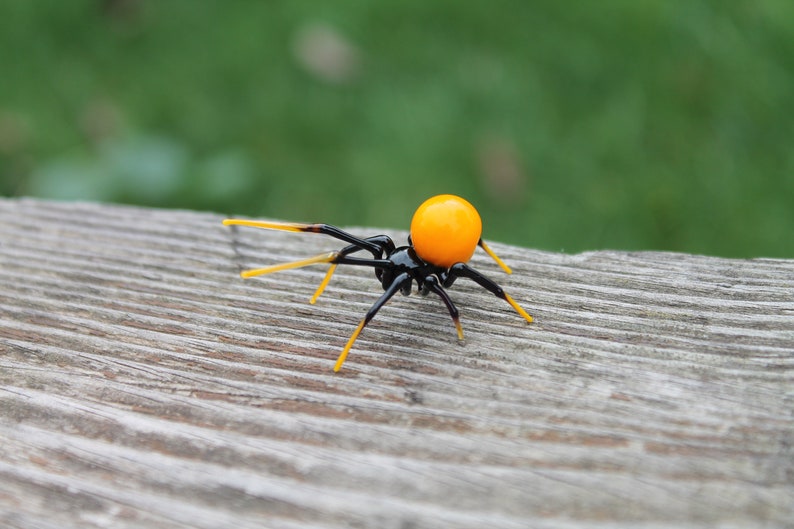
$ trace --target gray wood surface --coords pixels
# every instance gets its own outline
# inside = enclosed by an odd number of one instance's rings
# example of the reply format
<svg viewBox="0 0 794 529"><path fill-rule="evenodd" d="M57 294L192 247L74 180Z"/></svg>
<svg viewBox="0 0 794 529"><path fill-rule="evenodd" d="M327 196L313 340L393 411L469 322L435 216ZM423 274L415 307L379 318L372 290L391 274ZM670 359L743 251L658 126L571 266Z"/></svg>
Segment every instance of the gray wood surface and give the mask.
<svg viewBox="0 0 794 529"><path fill-rule="evenodd" d="M336 240L317 235L222 227L220 215L105 205L0 199L0 526L15 528L117 527L282 528L337 527L417 528L546 527L793 527L794 516L794 260L732 260L677 254L604 251L568 255L490 244L515 272L509 277L479 251L472 264L499 282L537 321L528 325L505 303L462 279L450 291L461 312L466 339L461 345L443 305L435 297L397 296L364 331L340 374L332 373L333 361L380 289L370 270L341 267L316 306L306 303L325 272L323 265L242 281L238 270L310 256L340 246ZM369 236L384 230L352 229ZM402 242L405 232L388 231Z"/></svg>

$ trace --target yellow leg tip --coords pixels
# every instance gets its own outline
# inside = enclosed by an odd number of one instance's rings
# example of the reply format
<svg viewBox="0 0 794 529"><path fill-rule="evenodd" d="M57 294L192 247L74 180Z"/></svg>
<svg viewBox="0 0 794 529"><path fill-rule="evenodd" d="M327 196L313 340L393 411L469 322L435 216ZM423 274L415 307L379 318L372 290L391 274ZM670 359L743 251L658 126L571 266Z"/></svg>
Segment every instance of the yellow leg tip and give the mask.
<svg viewBox="0 0 794 529"><path fill-rule="evenodd" d="M455 321L455 324L458 337L459 340L462 341L464 340L464 335L462 327L459 321Z"/></svg>
<svg viewBox="0 0 794 529"><path fill-rule="evenodd" d="M332 264L329 268L324 278L319 286L310 300L310 304L315 304L317 300L324 290L328 284L336 268L337 264Z"/></svg>
<svg viewBox="0 0 794 529"><path fill-rule="evenodd" d="M311 226L307 224L279 222L263 221L244 219L229 218L222 221L223 226L228 226L235 225L278 230L294 232L306 231Z"/></svg>
<svg viewBox="0 0 794 529"><path fill-rule="evenodd" d="M338 252L331 252L309 258L293 262L285 263L257 269L246 270L240 273L241 277L246 278L268 274L285 270L293 269L314 264L332 262L338 256ZM324 281L320 288L324 288L328 281ZM328 275L326 279L331 279Z"/></svg>
<svg viewBox="0 0 794 529"><path fill-rule="evenodd" d="M365 318L359 324L349 339L346 345L340 354L335 365L333 369L334 372L338 372L341 368L345 361L350 349L360 333L367 322Z"/></svg>
<svg viewBox="0 0 794 529"><path fill-rule="evenodd" d="M527 322L532 323L534 320L532 316L530 315L512 299L509 295L505 294L505 298L508 302Z"/></svg>
<svg viewBox="0 0 794 529"><path fill-rule="evenodd" d="M507 264L498 257L482 239L480 239L479 244L484 251L502 268L504 272L508 274L512 274L512 271Z"/></svg>
<svg viewBox="0 0 794 529"><path fill-rule="evenodd" d="M333 369L334 373L339 372L347 356L348 351L346 348L340 355Z"/></svg>

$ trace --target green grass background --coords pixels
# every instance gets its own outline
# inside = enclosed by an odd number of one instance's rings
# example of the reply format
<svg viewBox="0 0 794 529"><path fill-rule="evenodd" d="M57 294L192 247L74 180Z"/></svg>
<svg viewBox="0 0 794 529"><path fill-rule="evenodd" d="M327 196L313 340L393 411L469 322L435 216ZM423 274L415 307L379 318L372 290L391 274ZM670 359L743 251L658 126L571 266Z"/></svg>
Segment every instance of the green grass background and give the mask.
<svg viewBox="0 0 794 529"><path fill-rule="evenodd" d="M475 203L484 218L485 238L568 253L601 248L669 250L737 257L794 257L794 3L789 0L642 0L559 1L343 0L334 2L211 0L11 0L0 2L0 194L121 202L336 224L407 228L413 210L426 197L443 192L459 193ZM344 44L350 64L331 80L307 65L299 50L305 44L319 58L327 46L305 40L318 28Z"/></svg>

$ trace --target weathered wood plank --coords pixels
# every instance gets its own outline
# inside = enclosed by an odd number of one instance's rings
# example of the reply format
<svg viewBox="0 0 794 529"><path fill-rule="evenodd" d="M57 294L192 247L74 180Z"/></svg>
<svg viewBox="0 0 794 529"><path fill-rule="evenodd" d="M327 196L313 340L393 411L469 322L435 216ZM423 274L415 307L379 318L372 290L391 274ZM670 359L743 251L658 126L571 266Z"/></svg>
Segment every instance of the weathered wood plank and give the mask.
<svg viewBox="0 0 794 529"><path fill-rule="evenodd" d="M238 270L303 257L338 247L336 241L319 236L221 227L219 215L102 205L0 199L0 523L5 527L397 527L786 527L794 522L794 260L733 260L665 253L597 252L565 255L491 244L515 271L507 277L485 256L475 256L474 265L500 282L537 320L528 326L509 306L462 280L450 292L460 309L467 340L459 345L447 313L437 299L412 296L393 300L363 332L340 374L331 371L336 355L380 289L368 270L340 268L317 305L306 304L325 271L317 266L243 282Z"/></svg>

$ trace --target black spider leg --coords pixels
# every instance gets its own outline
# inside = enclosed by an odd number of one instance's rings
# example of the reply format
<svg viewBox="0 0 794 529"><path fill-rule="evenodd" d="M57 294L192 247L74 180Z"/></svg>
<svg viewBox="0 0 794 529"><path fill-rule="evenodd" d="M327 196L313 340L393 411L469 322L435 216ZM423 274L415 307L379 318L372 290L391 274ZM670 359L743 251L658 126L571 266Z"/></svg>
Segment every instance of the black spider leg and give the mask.
<svg viewBox="0 0 794 529"><path fill-rule="evenodd" d="M326 224L308 224L302 226L297 230L307 232L318 233L331 236L361 249L369 251L376 258L382 257L384 253L394 249L394 244L388 236L378 236L365 239L357 237L334 226ZM348 253L356 250L350 250ZM346 247L343 251L348 249Z"/></svg>
<svg viewBox="0 0 794 529"><path fill-rule="evenodd" d="M312 297L309 303L314 304L328 284L338 264L345 264L375 267L376 276L380 281L383 276L383 270L386 268L394 268L394 263L387 259L370 259L353 257L349 257L347 254L362 250L352 245L334 253L318 256L319 262L327 262L331 264L324 278Z"/></svg>
<svg viewBox="0 0 794 529"><path fill-rule="evenodd" d="M335 373L340 370L346 358L351 347L363 329L374 317L377 313L397 292L410 287L413 280L408 272L402 272L395 277L391 284L387 287L385 291L371 307L356 328L339 356L334 368Z"/></svg>
<svg viewBox="0 0 794 529"><path fill-rule="evenodd" d="M362 239L331 225L325 224L313 224L243 219L228 218L224 220L223 224L229 226L235 225L293 232L308 232L328 235L368 251L377 259L394 249L394 243L386 236L379 236Z"/></svg>
<svg viewBox="0 0 794 529"><path fill-rule="evenodd" d="M357 243L353 243L339 251L333 253L328 261L331 265L328 269L325 276L313 295L310 299L310 303L314 304L325 289L334 273L337 265L346 263L347 255L368 249ZM380 249L378 253L373 253L373 258L380 259L384 253L388 255L395 247L391 238L385 235L378 235L362 240L365 242L377 245ZM376 275L380 280L382 273L382 267L376 265L372 265L376 267Z"/></svg>
<svg viewBox="0 0 794 529"><path fill-rule="evenodd" d="M464 263L456 263L450 268L448 272L442 273L442 280L444 288L452 285L458 277L464 277L472 280L499 298L507 302L524 318L529 322L533 321L532 316L527 313L496 283L479 272Z"/></svg>
<svg viewBox="0 0 794 529"><path fill-rule="evenodd" d="M368 259L357 257L348 257L350 254L365 250L353 244L333 253L326 262L332 263L320 286L312 299L316 301L320 294L324 289L336 269L336 265L343 264L349 264L363 266L371 266L375 268L375 274L379 281L383 276L383 270L386 268L393 268L394 264L387 259L383 259L377 254L374 259ZM394 248L394 244L388 236L384 235L379 235L376 237L372 237L368 240L380 239L382 237L384 241L376 241L384 246L383 250L388 255Z"/></svg>
<svg viewBox="0 0 794 529"><path fill-rule="evenodd" d="M376 261L382 259L384 255L388 256L395 248L395 244L389 236L385 235L379 235L363 239L364 242L375 244L379 249L378 253L373 253L373 257ZM341 262L349 255L361 251L370 250L359 243L351 243L351 244L335 252L338 260L329 261L335 264L348 264Z"/></svg>
<svg viewBox="0 0 794 529"><path fill-rule="evenodd" d="M439 296L447 308L456 328L459 340L463 340L463 333L459 317L459 312L458 310L447 293L434 275L429 275L423 280L421 293L433 292Z"/></svg>
<svg viewBox="0 0 794 529"><path fill-rule="evenodd" d="M390 268L394 266L393 262L387 259L375 259L352 257L345 255L341 252L336 252L337 256L331 261L334 264L343 264L375 267L386 268Z"/></svg>

